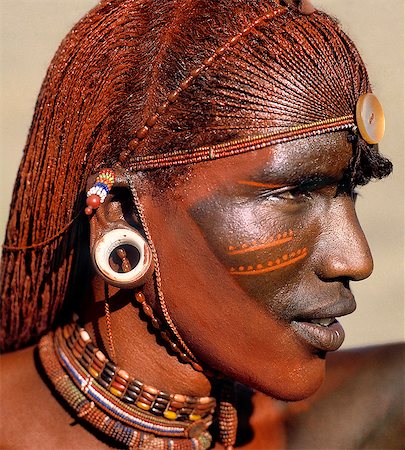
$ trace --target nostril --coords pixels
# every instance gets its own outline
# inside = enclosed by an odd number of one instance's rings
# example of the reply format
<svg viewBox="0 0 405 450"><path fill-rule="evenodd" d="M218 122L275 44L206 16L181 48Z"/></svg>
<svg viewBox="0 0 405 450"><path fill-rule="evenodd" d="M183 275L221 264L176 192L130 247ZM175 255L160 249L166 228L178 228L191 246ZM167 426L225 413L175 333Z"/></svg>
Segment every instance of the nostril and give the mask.
<svg viewBox="0 0 405 450"><path fill-rule="evenodd" d="M326 258L324 260L318 275L324 280L345 280L347 286L350 280L357 281L363 280L369 277L374 269L373 260L370 252L361 252L361 253L354 251L348 252L341 252L335 255L331 254Z"/></svg>

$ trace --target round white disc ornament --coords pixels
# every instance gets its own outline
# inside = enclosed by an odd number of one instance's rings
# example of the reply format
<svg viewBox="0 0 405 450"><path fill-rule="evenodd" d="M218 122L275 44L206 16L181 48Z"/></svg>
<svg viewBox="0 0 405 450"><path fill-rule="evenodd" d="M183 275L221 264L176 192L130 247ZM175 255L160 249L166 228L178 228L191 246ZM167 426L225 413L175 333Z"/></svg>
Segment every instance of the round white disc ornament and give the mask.
<svg viewBox="0 0 405 450"><path fill-rule="evenodd" d="M107 232L96 244L94 248L93 257L96 267L100 274L106 278L111 285L123 288L130 288L142 285L145 281L145 277L152 265L152 255L147 241L136 231L125 228L119 228ZM111 255L116 248L126 245L133 247L139 252L139 260L135 266L128 272L117 272L110 266L110 259Z"/></svg>

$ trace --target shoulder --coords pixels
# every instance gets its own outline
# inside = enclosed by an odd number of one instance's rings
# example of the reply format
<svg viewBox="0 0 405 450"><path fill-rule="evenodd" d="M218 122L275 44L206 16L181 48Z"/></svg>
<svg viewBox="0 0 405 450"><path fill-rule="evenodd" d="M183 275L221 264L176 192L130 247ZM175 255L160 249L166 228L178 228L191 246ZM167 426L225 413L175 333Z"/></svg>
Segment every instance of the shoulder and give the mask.
<svg viewBox="0 0 405 450"><path fill-rule="evenodd" d="M400 448L404 445L403 430L405 418L403 404L405 386L403 378L405 370L405 344L391 344L381 346L343 351L328 356L326 381L318 393L308 401L306 408L296 408L297 414L290 415L289 442L292 448L297 445L307 448L319 448L323 445L328 448Z"/></svg>
<svg viewBox="0 0 405 450"><path fill-rule="evenodd" d="M0 419L1 426L0 433L0 448L9 449L24 448L37 449L75 449L85 448L89 449L104 448L104 445L78 424L75 420L62 406L54 396L46 381L40 374L35 347L30 347L25 349L3 355L1 359L1 373L0 394L1 398Z"/></svg>

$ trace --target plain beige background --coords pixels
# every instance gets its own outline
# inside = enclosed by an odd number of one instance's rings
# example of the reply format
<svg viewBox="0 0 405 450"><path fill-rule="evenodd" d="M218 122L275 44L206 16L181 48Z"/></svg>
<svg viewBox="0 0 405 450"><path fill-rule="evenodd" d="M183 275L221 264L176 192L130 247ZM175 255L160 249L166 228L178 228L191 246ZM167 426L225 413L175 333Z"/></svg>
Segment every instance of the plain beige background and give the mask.
<svg viewBox="0 0 405 450"><path fill-rule="evenodd" d="M396 341L404 339L404 131L404 0L316 0L313 4L339 18L344 28L357 44L368 66L375 92L385 107L387 119L387 133L379 149L392 159L396 169L390 179L369 185L361 190L361 197L358 202L358 212L375 258L375 271L370 279L353 285L358 304L357 312L342 321L346 331L346 347ZM1 10L1 154L0 238L3 239L13 184L39 89L49 62L59 43L75 22L89 9L96 4L96 0L0 0Z"/></svg>

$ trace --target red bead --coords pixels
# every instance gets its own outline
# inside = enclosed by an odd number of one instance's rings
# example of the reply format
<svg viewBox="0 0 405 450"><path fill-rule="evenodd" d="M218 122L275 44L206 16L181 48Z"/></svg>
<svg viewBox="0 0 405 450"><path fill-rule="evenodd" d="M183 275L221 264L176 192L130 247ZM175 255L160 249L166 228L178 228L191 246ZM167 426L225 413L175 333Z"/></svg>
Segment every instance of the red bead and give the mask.
<svg viewBox="0 0 405 450"><path fill-rule="evenodd" d="M213 63L215 59L215 58L216 57L212 56L210 57L205 60L204 61L204 65L208 67L210 67Z"/></svg>
<svg viewBox="0 0 405 450"><path fill-rule="evenodd" d="M144 313L148 316L151 317L153 316L153 311L151 307L150 307L145 301L142 305Z"/></svg>
<svg viewBox="0 0 405 450"><path fill-rule="evenodd" d="M93 212L93 208L90 207L86 207L84 211L86 215L91 215Z"/></svg>
<svg viewBox="0 0 405 450"><path fill-rule="evenodd" d="M192 362L191 364L194 369L199 372L203 372L203 368L197 363L193 361Z"/></svg>
<svg viewBox="0 0 405 450"><path fill-rule="evenodd" d="M153 127L156 123L159 117L159 115L157 114L153 114L155 115L150 116L147 121L146 125L149 127Z"/></svg>
<svg viewBox="0 0 405 450"><path fill-rule="evenodd" d="M99 196L95 194L93 194L89 196L86 201L87 206L92 207L90 208L95 209L99 207L101 203L101 200Z"/></svg>
<svg viewBox="0 0 405 450"><path fill-rule="evenodd" d="M221 55L223 55L226 51L228 49L227 46L223 46L221 47L216 50L216 54Z"/></svg>
<svg viewBox="0 0 405 450"><path fill-rule="evenodd" d="M176 352L178 348L177 344L173 342L170 342L169 344L172 350Z"/></svg>
<svg viewBox="0 0 405 450"><path fill-rule="evenodd" d="M138 147L139 141L137 138L133 138L128 144L128 147L130 151L134 151ZM127 158L129 154L129 152L128 151L125 155ZM124 152L121 153L125 153L125 150Z"/></svg>
<svg viewBox="0 0 405 450"><path fill-rule="evenodd" d="M203 67L200 67L191 71L191 76L194 77L194 78L198 76L203 69Z"/></svg>
<svg viewBox="0 0 405 450"><path fill-rule="evenodd" d="M189 77L182 81L180 85L181 89L185 90L186 89L189 87L192 82L193 82L194 78L193 76L189 76Z"/></svg>
<svg viewBox="0 0 405 450"><path fill-rule="evenodd" d="M171 104L172 103L177 100L178 97L181 91L182 90L177 89L173 91L168 95L168 100Z"/></svg>
<svg viewBox="0 0 405 450"><path fill-rule="evenodd" d="M163 114L166 110L169 105L169 102L167 101L163 103L157 110L158 114Z"/></svg>
<svg viewBox="0 0 405 450"><path fill-rule="evenodd" d="M146 301L145 297L142 292L138 292L135 294L135 298L138 303L142 304Z"/></svg>
<svg viewBox="0 0 405 450"><path fill-rule="evenodd" d="M122 151L119 156L119 160L122 164L123 163L128 159L128 155L127 151Z"/></svg>
<svg viewBox="0 0 405 450"><path fill-rule="evenodd" d="M137 138L141 139L145 138L148 133L149 129L146 125L138 130L136 134Z"/></svg>

